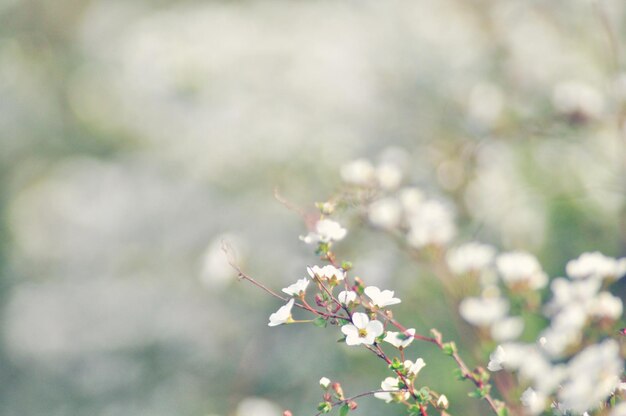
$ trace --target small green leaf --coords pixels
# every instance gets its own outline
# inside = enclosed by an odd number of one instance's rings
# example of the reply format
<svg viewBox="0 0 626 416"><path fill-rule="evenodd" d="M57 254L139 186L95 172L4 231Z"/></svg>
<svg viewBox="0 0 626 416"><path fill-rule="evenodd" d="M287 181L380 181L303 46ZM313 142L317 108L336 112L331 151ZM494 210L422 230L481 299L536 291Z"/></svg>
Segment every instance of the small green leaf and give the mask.
<svg viewBox="0 0 626 416"><path fill-rule="evenodd" d="M348 271L352 269L353 268L353 264L349 261L343 261L341 265L341 268L346 271Z"/></svg>
<svg viewBox="0 0 626 416"><path fill-rule="evenodd" d="M315 326L322 328L327 326L327 320L324 318L320 316L321 317L318 317L312 321Z"/></svg>
<svg viewBox="0 0 626 416"><path fill-rule="evenodd" d="M456 346L454 342L449 342L442 345L442 350L444 353L444 354L452 356L453 354L457 352L457 350Z"/></svg>
<svg viewBox="0 0 626 416"><path fill-rule="evenodd" d="M328 402L324 401L326 402L320 402L317 408L317 410L323 413L328 413L330 412L332 408L332 404Z"/></svg>
<svg viewBox="0 0 626 416"><path fill-rule="evenodd" d="M345 405L342 405L339 412L339 416L346 416L349 412L350 408L349 408L348 404L343 404Z"/></svg>

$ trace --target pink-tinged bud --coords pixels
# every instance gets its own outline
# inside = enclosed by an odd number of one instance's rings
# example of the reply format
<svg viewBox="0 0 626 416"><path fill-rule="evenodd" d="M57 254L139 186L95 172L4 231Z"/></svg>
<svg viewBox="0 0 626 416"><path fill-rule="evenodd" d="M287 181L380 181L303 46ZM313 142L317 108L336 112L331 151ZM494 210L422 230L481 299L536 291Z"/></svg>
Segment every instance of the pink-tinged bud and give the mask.
<svg viewBox="0 0 626 416"><path fill-rule="evenodd" d="M331 401L331 397L330 393L325 393L323 396L324 401L328 401L327 402Z"/></svg>
<svg viewBox="0 0 626 416"><path fill-rule="evenodd" d="M327 303L324 301L320 294L316 294L315 297L315 301L316 305L321 307L325 307Z"/></svg>
<svg viewBox="0 0 626 416"><path fill-rule="evenodd" d="M625 336L626 336L626 328L622 328L618 331L620 335Z"/></svg>
<svg viewBox="0 0 626 416"><path fill-rule="evenodd" d="M331 385L332 390L334 391L336 395L339 399L343 399L344 397L343 389L342 388L340 384L336 382Z"/></svg>
<svg viewBox="0 0 626 416"><path fill-rule="evenodd" d="M293 416L291 411L287 410L286 409L283 413L283 416Z"/></svg>
<svg viewBox="0 0 626 416"><path fill-rule="evenodd" d="M354 401L350 401L347 403L350 410L356 410L358 406L358 404Z"/></svg>

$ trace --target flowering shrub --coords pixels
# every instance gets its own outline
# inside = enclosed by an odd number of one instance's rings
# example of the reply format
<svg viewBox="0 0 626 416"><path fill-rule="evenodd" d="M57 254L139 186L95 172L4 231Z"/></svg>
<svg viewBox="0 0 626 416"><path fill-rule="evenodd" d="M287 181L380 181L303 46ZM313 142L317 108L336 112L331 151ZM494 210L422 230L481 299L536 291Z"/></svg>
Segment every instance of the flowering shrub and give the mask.
<svg viewBox="0 0 626 416"><path fill-rule="evenodd" d="M450 403L444 391L436 391L420 382L419 373L427 364L410 348L416 343L432 344L457 365L456 377L474 384L468 395L484 400L492 413L499 415L626 415L624 405L617 404L622 398L623 352L619 323L622 313L622 301L609 292L609 286L626 273L626 259L614 259L597 252L583 254L566 265L567 278L550 279L532 254L520 251L497 253L496 247L476 242L454 245L456 229L451 208L444 202L428 198L416 187L401 187L402 172L391 164L375 167L367 160L361 159L345 165L340 172L346 186L328 201L317 204L319 216L311 232L299 239L314 247L324 264L306 267L308 276L281 290L287 297L275 292L241 270L232 262L241 277L287 303L270 316L268 326L309 322L319 327L337 327L346 346L361 348L384 362L390 372L377 389L351 396L344 394L342 385L325 377L319 381L323 392L317 415L337 409L342 416L357 408L357 399L369 396L404 406L408 415L446 414ZM402 302L393 290L382 289L353 274L353 264L338 259L333 247L349 236L346 229L331 217L342 212L348 221L352 216L393 236L417 261L431 266L443 288L450 305L473 330L476 346L492 351L483 366L469 368L454 342L445 342L443 335L436 329L421 335L394 318L393 307ZM543 328L525 330L528 319L541 320ZM308 319L297 319L292 315L294 307L307 313ZM541 292L549 285L549 293Z"/></svg>

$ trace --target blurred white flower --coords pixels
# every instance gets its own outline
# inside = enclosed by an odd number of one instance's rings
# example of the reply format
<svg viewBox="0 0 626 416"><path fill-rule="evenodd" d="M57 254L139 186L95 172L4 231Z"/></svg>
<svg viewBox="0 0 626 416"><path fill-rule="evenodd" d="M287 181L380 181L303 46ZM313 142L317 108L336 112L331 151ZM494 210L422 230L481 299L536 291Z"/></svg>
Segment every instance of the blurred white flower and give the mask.
<svg viewBox="0 0 626 416"><path fill-rule="evenodd" d="M346 290L339 292L337 296L337 300L343 305L347 306L356 301L357 297L357 296L356 292L349 290L351 291L344 291Z"/></svg>
<svg viewBox="0 0 626 416"><path fill-rule="evenodd" d="M545 286L548 280L547 275L543 271L536 257L528 253L519 251L500 254L496 259L496 265L502 279L508 286L515 286L518 284L524 284L533 289L539 289Z"/></svg>
<svg viewBox="0 0 626 416"><path fill-rule="evenodd" d="M420 248L432 244L441 245L445 245L454 237L456 230L452 215L449 209L443 203L433 200L427 200L421 204L417 210L408 218L409 226L409 232L407 236L407 240L413 247Z"/></svg>
<svg viewBox="0 0 626 416"><path fill-rule="evenodd" d="M487 366L488 370L493 372L498 371L503 369L503 365L506 359L506 355L505 351L502 346L498 345L495 351L490 354L490 359Z"/></svg>
<svg viewBox="0 0 626 416"><path fill-rule="evenodd" d="M605 279L609 278L616 279L622 277L626 272L626 258L617 260L617 259L606 256L599 252L587 252L580 255L577 259L571 260L567 263L566 268L567 275L573 279L583 279L590 278Z"/></svg>
<svg viewBox="0 0 626 416"><path fill-rule="evenodd" d="M520 399L522 403L528 412L532 415L538 415L542 413L546 406L547 398L542 394L538 393L529 387L525 390Z"/></svg>
<svg viewBox="0 0 626 416"><path fill-rule="evenodd" d="M599 344L590 345L571 359L567 365L567 377L557 395L558 399L564 408L574 412L581 413L597 408L614 390L620 384L620 377L623 372L623 363L619 353L620 347L616 340L608 339Z"/></svg>
<svg viewBox="0 0 626 416"><path fill-rule="evenodd" d="M393 399L392 394L398 394L396 393L390 393L390 391L400 391L399 385L400 381L398 378L388 377L381 383L381 390L385 390L385 392L378 392L374 394L374 397L383 400L387 403L390 403ZM406 401L410 396L409 392L404 392L403 396Z"/></svg>
<svg viewBox="0 0 626 416"><path fill-rule="evenodd" d="M376 168L375 175L378 183L381 188L385 190L393 190L397 188L400 184L402 180L403 175L401 169L394 164L390 163L382 163Z"/></svg>
<svg viewBox="0 0 626 416"><path fill-rule="evenodd" d="M388 197L373 202L368 208L368 218L372 225L385 229L392 229L398 226L400 222L402 213L401 205L396 199Z"/></svg>
<svg viewBox="0 0 626 416"><path fill-rule="evenodd" d="M413 187L408 187L400 190L399 195L399 199L406 216L410 218L418 211L421 205L425 198L421 190L417 188Z"/></svg>
<svg viewBox="0 0 626 416"><path fill-rule="evenodd" d="M274 403L265 399L254 397L247 397L238 404L236 411L236 416L276 416L282 414L282 409Z"/></svg>
<svg viewBox="0 0 626 416"><path fill-rule="evenodd" d="M305 292L310 280L306 278L301 279L297 280L297 282L287 287L282 289L283 292L289 295L296 297L301 295Z"/></svg>
<svg viewBox="0 0 626 416"><path fill-rule="evenodd" d="M348 163L341 167L341 176L344 182L355 185L363 186L372 184L375 177L375 170L371 162L366 159L358 159Z"/></svg>
<svg viewBox="0 0 626 416"><path fill-rule="evenodd" d="M449 402L446 395L442 394L441 394L437 400L436 404L437 408L442 409L447 409L449 406Z"/></svg>
<svg viewBox="0 0 626 416"><path fill-rule="evenodd" d="M348 231L337 222L328 219L318 220L315 227L316 228L315 232L310 232L305 236L300 236L301 240L308 244L326 243L343 240Z"/></svg>
<svg viewBox="0 0 626 416"><path fill-rule="evenodd" d="M602 292L590 302L588 309L589 316L600 318L607 318L613 320L617 320L622 316L623 306L621 299L608 292Z"/></svg>
<svg viewBox="0 0 626 416"><path fill-rule="evenodd" d="M400 299L394 297L394 291L386 290L381 291L378 287L374 286L369 286L364 289L364 293L371 299L373 305L380 307L384 307L393 305L401 303Z"/></svg>
<svg viewBox="0 0 626 416"><path fill-rule="evenodd" d="M453 273L460 275L470 272L478 272L490 266L495 256L495 248L489 245L471 242L450 250L448 252L446 256L447 263Z"/></svg>
<svg viewBox="0 0 626 416"><path fill-rule="evenodd" d="M404 367L407 371L409 375L416 376L419 374L419 373L426 365L425 361L421 358L418 358L414 363L410 360L405 360L404 363Z"/></svg>
<svg viewBox="0 0 626 416"><path fill-rule="evenodd" d="M509 308L509 304L506 299L499 297L467 297L459 304L459 312L463 319L475 326L479 326L484 327L489 326L499 321L504 318Z"/></svg>
<svg viewBox="0 0 626 416"><path fill-rule="evenodd" d="M496 122L502 113L504 98L499 87L491 83L480 83L472 87L468 102L468 113L470 118L483 126L490 127Z"/></svg>
<svg viewBox="0 0 626 416"><path fill-rule="evenodd" d="M572 81L565 81L556 85L553 92L552 101L555 108L558 112L571 117L586 119L595 119L601 116L604 109L604 99L598 90L588 84Z"/></svg>
<svg viewBox="0 0 626 416"><path fill-rule="evenodd" d="M346 344L350 346L354 346L362 344L367 345L372 345L375 341L376 338L382 334L384 330L381 322L377 320L370 321L368 316L364 313L357 312L352 315L352 324L347 324L342 326L341 330L344 335L346 335Z"/></svg>
<svg viewBox="0 0 626 416"><path fill-rule="evenodd" d="M224 243L228 244L229 248L235 250L239 261L245 252L245 245L240 237L232 234L222 234L212 240L203 254L201 262L200 280L203 284L212 289L224 287L230 281L235 281L236 273L228 261L227 255L222 248Z"/></svg>
<svg viewBox="0 0 626 416"><path fill-rule="evenodd" d="M415 333L416 332L414 328L410 328L403 332L398 332L388 331L385 336L384 341L385 341L391 344L395 347L401 349L405 349L413 342Z"/></svg>
<svg viewBox="0 0 626 416"><path fill-rule="evenodd" d="M520 317L506 317L492 324L490 330L491 336L495 341L499 342L510 341L517 338L522 334L524 327L524 320Z"/></svg>
<svg viewBox="0 0 626 416"><path fill-rule="evenodd" d="M268 326L272 327L291 322L293 319L291 313L292 308L294 304L294 299L290 299L287 304L278 309L278 311L270 315L269 320Z"/></svg>

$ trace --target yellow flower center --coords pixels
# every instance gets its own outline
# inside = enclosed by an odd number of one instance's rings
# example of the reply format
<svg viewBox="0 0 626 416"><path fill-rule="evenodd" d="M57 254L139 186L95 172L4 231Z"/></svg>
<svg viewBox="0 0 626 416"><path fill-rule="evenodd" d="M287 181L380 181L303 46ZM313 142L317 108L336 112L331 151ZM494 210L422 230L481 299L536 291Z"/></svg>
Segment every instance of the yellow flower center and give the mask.
<svg viewBox="0 0 626 416"><path fill-rule="evenodd" d="M366 329L359 329L358 331L359 337L363 337L367 336L367 332Z"/></svg>

